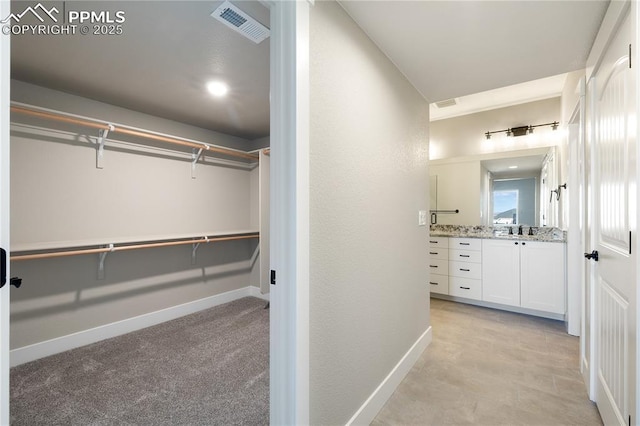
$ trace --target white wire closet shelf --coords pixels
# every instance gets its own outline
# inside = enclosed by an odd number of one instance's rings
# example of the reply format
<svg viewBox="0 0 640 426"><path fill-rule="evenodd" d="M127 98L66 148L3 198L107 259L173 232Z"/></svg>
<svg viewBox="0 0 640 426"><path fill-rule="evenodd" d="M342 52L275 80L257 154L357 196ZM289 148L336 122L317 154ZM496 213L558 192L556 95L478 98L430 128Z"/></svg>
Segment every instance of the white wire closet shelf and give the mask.
<svg viewBox="0 0 640 426"><path fill-rule="evenodd" d="M101 149L109 132L114 133L119 133L131 136L144 138L155 141L188 147L199 150L197 155L198 159L202 152L215 153L247 160L257 161L259 157L255 154L239 150L166 134L135 127L69 113L35 106L23 103L15 102L11 102L11 112L43 119L61 122L96 129L100 131L99 137Z"/></svg>
<svg viewBox="0 0 640 426"><path fill-rule="evenodd" d="M31 260L80 255L108 253L122 251L151 248L167 247L191 244L196 245L207 243L259 238L259 232L250 231L246 233L241 233L219 234L208 236L207 235L196 238L190 237L182 239L176 238L168 240L144 240L133 243L128 243L116 244L110 243L79 247L61 247L53 249L43 250L33 250L13 251L10 260L15 261Z"/></svg>

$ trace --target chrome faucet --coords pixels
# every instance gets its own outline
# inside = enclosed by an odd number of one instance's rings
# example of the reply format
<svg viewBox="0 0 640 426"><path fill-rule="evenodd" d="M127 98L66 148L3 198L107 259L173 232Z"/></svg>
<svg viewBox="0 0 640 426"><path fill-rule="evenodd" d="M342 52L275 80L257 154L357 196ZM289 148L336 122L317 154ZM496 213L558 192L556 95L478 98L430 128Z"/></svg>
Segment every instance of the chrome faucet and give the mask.
<svg viewBox="0 0 640 426"><path fill-rule="evenodd" d="M523 235L523 226L521 223L518 228L518 235Z"/></svg>

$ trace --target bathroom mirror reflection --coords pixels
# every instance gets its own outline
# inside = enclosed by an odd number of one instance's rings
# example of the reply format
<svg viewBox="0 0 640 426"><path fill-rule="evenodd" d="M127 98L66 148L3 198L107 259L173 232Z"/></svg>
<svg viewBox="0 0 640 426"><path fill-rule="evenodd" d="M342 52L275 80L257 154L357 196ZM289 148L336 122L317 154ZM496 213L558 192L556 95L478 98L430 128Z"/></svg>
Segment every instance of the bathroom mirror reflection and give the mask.
<svg viewBox="0 0 640 426"><path fill-rule="evenodd" d="M554 226L558 207L549 202L548 190L557 186L556 178L555 149L547 147L474 156L430 161L430 190L431 210L446 211L460 210L458 214L437 214L436 223L444 225L527 226Z"/></svg>

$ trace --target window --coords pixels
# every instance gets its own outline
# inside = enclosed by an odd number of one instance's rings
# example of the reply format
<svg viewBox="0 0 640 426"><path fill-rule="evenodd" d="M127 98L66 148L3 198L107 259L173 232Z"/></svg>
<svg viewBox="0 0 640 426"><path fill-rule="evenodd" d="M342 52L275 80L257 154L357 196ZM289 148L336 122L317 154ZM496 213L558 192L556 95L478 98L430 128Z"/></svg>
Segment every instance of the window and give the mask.
<svg viewBox="0 0 640 426"><path fill-rule="evenodd" d="M537 226L537 216L536 211L537 199L537 180L534 176L527 178L495 179L492 182L492 199L491 203L492 213L492 223L495 225L522 225Z"/></svg>
<svg viewBox="0 0 640 426"><path fill-rule="evenodd" d="M493 224L501 224L505 225L518 223L518 212L519 190L498 190L493 192Z"/></svg>

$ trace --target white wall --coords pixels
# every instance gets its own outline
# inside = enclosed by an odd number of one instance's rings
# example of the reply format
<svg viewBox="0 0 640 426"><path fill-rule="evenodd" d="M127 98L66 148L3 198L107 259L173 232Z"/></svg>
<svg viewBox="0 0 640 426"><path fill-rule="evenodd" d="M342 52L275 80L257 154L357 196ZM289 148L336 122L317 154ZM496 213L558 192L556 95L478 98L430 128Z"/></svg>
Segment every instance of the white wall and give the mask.
<svg viewBox="0 0 640 426"><path fill-rule="evenodd" d="M438 210L459 210L459 214L438 214L436 223L444 225L482 225L482 173L480 160L474 160L443 164L430 164L429 171L430 176L437 176L437 183L438 191L437 200Z"/></svg>
<svg viewBox="0 0 640 426"><path fill-rule="evenodd" d="M553 132L548 127L536 129L533 134L519 137L506 137L504 133L494 135L488 141L483 134L488 131L500 130L519 126L541 124L561 120L560 103L560 97L481 112L453 118L434 121L430 123L430 159L432 160L463 156L467 156L557 145L561 139L561 132Z"/></svg>
<svg viewBox="0 0 640 426"><path fill-rule="evenodd" d="M215 232L247 230L256 225L251 213L250 169L241 164L217 164L210 161L197 165L197 179L191 179L190 150L151 144L142 149L136 145L107 142L104 170L95 168L96 149L86 136L96 136L95 131L65 127L53 122L29 121L56 130L35 129L22 126L12 126L11 184L12 250L43 245L53 247L76 243L103 244L128 240L135 241L173 236L204 235ZM11 315L11 347L16 348L196 300L250 285L250 259L257 246L257 240L202 244L198 251L196 265L191 265L191 245L112 253L107 256L104 280L97 280L98 255L86 255L63 258L12 262L12 273L23 278L23 287L12 292ZM98 102L14 81L12 87L13 100L59 109L185 137L237 147L240 139L122 109ZM28 121L14 114L11 121Z"/></svg>
<svg viewBox="0 0 640 426"><path fill-rule="evenodd" d="M418 227L418 210L428 210L428 104L336 2L316 2L310 11L310 379L310 424L345 424L429 326L429 304L427 260L427 227Z"/></svg>

